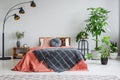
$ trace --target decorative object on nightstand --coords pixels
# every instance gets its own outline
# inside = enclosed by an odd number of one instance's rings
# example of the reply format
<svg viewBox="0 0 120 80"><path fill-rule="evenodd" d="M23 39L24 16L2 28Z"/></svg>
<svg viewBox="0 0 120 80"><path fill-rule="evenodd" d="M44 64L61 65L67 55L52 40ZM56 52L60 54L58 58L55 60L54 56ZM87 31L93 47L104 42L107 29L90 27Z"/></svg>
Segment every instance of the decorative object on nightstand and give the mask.
<svg viewBox="0 0 120 80"><path fill-rule="evenodd" d="M23 44L23 47L26 48L28 47L27 44Z"/></svg>
<svg viewBox="0 0 120 80"><path fill-rule="evenodd" d="M5 57L4 54L4 50L5 52L4 48L5 46L4 47L5 42L4 41L5 37L4 39L5 35L5 24L8 19L13 16L14 16L14 20L19 20L20 18L21 17L16 14L9 14L12 12L16 10L20 10L19 11L20 14L24 14L25 12L21 6L19 6L25 4L30 3L31 8L32 7L36 7L36 3L35 5L34 0L31 1L23 2L15 5L10 8L6 14L4 18L3 24L2 35L2 58L1 56L0 60L7 60L12 58L10 57Z"/></svg>
<svg viewBox="0 0 120 80"><path fill-rule="evenodd" d="M20 40L23 38L24 38L24 32L21 32L17 31L16 33L17 43L16 41L16 46L19 47L21 46Z"/></svg>
<svg viewBox="0 0 120 80"><path fill-rule="evenodd" d="M12 57L13 59L17 58L21 58L25 55L27 51L29 51L30 48L28 47L13 47L12 50Z"/></svg>

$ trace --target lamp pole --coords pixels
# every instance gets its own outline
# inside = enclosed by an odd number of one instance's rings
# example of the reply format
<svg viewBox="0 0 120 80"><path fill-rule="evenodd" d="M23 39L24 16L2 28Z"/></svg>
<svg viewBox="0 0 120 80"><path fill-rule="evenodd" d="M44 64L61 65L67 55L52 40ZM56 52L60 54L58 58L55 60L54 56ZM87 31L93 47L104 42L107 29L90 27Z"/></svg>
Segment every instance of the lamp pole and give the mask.
<svg viewBox="0 0 120 80"><path fill-rule="evenodd" d="M5 36L5 24L8 18L12 17L13 15L14 17L15 20L19 20L21 18L16 14L15 14L8 16L10 12L13 12L11 11L19 9L19 13L22 14L24 14L24 11L22 7L18 8L16 8L16 6L28 3L31 3L30 7L31 6L32 7L36 7L36 3L35 5L34 1L30 1L26 2L23 2L15 5L9 9L4 18L3 24L2 35L2 58L1 56L0 60L8 60L12 58L10 57L5 57L4 53L5 49L3 48L5 48L4 44L6 43L4 42Z"/></svg>

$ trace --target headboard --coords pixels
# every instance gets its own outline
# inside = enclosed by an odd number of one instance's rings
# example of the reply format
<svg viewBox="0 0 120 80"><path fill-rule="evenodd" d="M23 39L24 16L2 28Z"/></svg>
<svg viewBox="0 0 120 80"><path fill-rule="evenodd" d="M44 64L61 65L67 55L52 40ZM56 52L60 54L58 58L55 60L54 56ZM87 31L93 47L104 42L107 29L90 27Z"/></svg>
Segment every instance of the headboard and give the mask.
<svg viewBox="0 0 120 80"><path fill-rule="evenodd" d="M39 37L39 46L46 45L44 46L49 46L49 43L51 39L58 38L61 40L62 44L61 46L70 46L71 44L71 38L69 37Z"/></svg>

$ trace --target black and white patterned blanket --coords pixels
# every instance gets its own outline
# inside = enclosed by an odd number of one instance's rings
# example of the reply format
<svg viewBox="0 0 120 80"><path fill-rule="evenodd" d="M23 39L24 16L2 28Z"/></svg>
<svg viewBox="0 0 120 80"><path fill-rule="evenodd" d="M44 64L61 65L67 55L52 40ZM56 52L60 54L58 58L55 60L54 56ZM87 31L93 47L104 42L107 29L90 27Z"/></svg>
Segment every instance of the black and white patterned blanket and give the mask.
<svg viewBox="0 0 120 80"><path fill-rule="evenodd" d="M47 49L42 49L33 51L33 52L38 59L39 61L43 61L47 64L48 68L50 68L54 70L54 71L61 72L67 70L69 70L71 68L77 63L84 58L82 56L80 52L80 51L74 48L45 48Z"/></svg>

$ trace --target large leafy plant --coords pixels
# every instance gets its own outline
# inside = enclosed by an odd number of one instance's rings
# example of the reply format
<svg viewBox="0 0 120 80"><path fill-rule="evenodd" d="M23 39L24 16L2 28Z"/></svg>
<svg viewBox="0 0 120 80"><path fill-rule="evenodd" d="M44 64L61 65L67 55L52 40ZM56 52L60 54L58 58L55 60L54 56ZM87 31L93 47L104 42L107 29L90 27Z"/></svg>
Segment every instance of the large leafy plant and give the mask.
<svg viewBox="0 0 120 80"><path fill-rule="evenodd" d="M108 14L110 11L107 10L101 7L96 7L98 8L87 8L89 9L86 9L90 11L90 15L88 19L86 20L87 24L86 23L86 28L85 28L87 32L89 32L93 35L91 36L96 38L94 39L96 42L95 50L96 49L97 51L98 47L99 37L101 34L106 32L106 27L108 23L107 24Z"/></svg>

